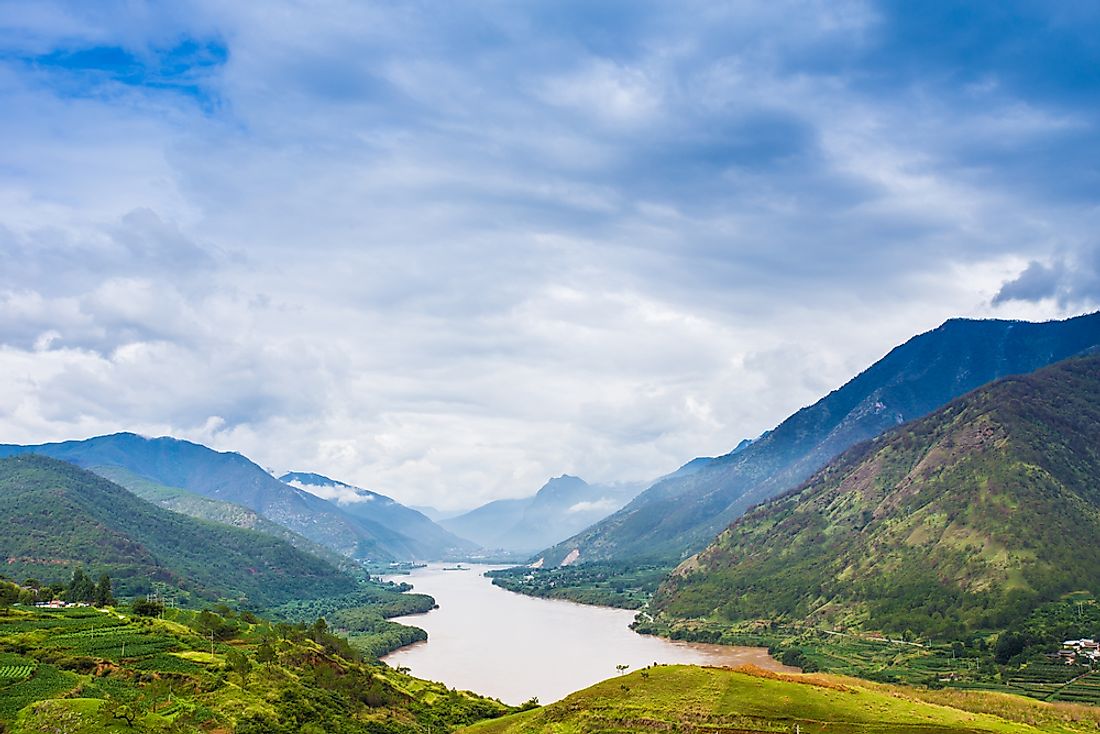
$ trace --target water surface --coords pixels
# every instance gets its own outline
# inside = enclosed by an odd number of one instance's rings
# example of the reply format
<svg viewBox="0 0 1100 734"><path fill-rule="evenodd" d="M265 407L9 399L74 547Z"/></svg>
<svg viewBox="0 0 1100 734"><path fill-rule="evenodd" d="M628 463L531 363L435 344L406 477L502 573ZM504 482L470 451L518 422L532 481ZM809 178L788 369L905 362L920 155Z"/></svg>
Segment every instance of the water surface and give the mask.
<svg viewBox="0 0 1100 734"><path fill-rule="evenodd" d="M774 670L787 670L768 655L765 649L679 642L635 633L628 628L635 612L529 597L494 587L483 571L501 567L473 566L464 571L445 571L443 564L434 564L393 580L411 582L416 591L432 595L441 607L426 614L401 617L394 620L420 627L428 631L428 641L400 649L383 659L392 666L407 666L418 677L440 681L454 688L474 691L515 705L536 696L541 703L551 703L574 691L618 674L616 665L628 665L631 671L655 662L734 666L751 663Z"/></svg>

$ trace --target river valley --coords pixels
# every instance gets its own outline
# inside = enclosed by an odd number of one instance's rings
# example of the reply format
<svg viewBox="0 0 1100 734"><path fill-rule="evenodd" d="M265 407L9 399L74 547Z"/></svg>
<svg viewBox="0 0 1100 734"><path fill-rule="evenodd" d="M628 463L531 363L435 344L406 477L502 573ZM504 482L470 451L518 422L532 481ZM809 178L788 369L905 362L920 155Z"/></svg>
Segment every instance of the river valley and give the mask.
<svg viewBox="0 0 1100 734"><path fill-rule="evenodd" d="M454 688L471 690L515 705L536 696L542 704L553 702L572 692L617 674L617 664L635 670L655 662L724 666L735 666L749 663L775 670L789 670L770 657L765 649L676 642L635 633L628 628L635 612L525 596L498 588L482 573L496 566L466 566L467 570L444 570L443 564L434 564L392 579L411 583L416 591L434 596L440 608L427 613L393 620L426 629L430 640L403 648L384 658L389 665L409 667L413 675L442 682Z"/></svg>

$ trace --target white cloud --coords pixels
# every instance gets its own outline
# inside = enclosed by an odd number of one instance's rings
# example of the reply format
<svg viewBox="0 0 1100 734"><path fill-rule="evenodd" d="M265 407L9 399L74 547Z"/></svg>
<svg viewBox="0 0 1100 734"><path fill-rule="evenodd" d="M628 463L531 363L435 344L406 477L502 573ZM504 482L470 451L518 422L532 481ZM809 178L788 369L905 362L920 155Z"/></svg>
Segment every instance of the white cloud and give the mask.
<svg viewBox="0 0 1100 734"><path fill-rule="evenodd" d="M1032 264L1094 274L1097 206L1085 172L1097 146L1095 106L1049 99L996 68L963 80L944 74L909 77L937 60L876 53L894 20L872 3L625 5L609 15L590 5L332 3L322 12L301 7L197 2L174 7L32 3L1 14L0 33L12 52L0 70L0 245L0 439L35 443L119 430L176 435L244 453L266 466L317 470L413 503L452 509L530 492L565 471L593 482L656 477L697 455L721 454L824 394L910 336L953 316L1057 317L1094 307L1099 296L1092 275L1047 282L1038 271L1006 291ZM225 63L185 74L186 87L138 83L41 59L34 55L118 45L152 66L183 39L226 47ZM1066 169L1067 150L1083 163Z"/></svg>
<svg viewBox="0 0 1100 734"><path fill-rule="evenodd" d="M333 501L342 505L370 502L376 499L374 495L358 492L356 488L345 484L336 483L328 484L307 484L295 480L287 483L291 486L327 500Z"/></svg>
<svg viewBox="0 0 1100 734"><path fill-rule="evenodd" d="M603 499L592 501L583 501L576 503L568 508L567 512L571 514L580 513L599 513L606 514L615 511L623 504L611 498L601 498Z"/></svg>

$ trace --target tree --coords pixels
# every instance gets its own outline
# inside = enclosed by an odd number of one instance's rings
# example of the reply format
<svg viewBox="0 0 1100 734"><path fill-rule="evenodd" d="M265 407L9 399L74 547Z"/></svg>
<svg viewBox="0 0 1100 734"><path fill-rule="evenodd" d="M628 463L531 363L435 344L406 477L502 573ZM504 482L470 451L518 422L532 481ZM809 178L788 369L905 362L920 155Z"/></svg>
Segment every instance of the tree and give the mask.
<svg viewBox="0 0 1100 734"><path fill-rule="evenodd" d="M998 637L995 649L995 660L998 664L1005 665L1014 657L1022 653L1028 641L1022 635L1015 632L1005 632Z"/></svg>
<svg viewBox="0 0 1100 734"><path fill-rule="evenodd" d="M154 617L160 615L164 610L164 606L160 602L152 601L144 597L138 597L132 602L131 609L134 615L141 616Z"/></svg>
<svg viewBox="0 0 1100 734"><path fill-rule="evenodd" d="M257 661L261 663L268 663L275 662L277 658L276 652L270 641L265 637L257 648L256 655Z"/></svg>
<svg viewBox="0 0 1100 734"><path fill-rule="evenodd" d="M107 573L103 573L100 577L94 593L94 606L101 607L111 606L115 604L115 600L113 596L111 580Z"/></svg>
<svg viewBox="0 0 1100 734"><path fill-rule="evenodd" d="M226 654L226 658L229 669L240 676L242 685L246 683L249 674L252 668L251 662L245 653L235 648L230 648Z"/></svg>
<svg viewBox="0 0 1100 734"><path fill-rule="evenodd" d="M628 664L618 664L615 666L620 675L624 674L626 670L630 667Z"/></svg>
<svg viewBox="0 0 1100 734"><path fill-rule="evenodd" d="M91 602L95 599L96 587L94 583L86 574L83 569L77 568L73 573L69 584L64 593L66 601L73 602Z"/></svg>

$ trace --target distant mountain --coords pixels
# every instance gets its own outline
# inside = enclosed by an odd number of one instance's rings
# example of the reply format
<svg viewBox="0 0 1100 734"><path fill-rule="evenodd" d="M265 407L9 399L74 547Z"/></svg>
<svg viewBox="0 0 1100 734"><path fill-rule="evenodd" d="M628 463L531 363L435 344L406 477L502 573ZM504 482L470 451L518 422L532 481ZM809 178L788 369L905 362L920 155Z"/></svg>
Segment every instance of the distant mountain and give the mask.
<svg viewBox="0 0 1100 734"><path fill-rule="evenodd" d="M166 509L196 518L250 530L255 530L284 540L297 548L321 557L339 568L350 562L348 558L327 547L318 544L290 530L267 519L255 511L240 505L213 499L179 488L159 484L120 467L92 466L90 471L129 490L140 498Z"/></svg>
<svg viewBox="0 0 1100 734"><path fill-rule="evenodd" d="M533 551L560 540L598 521L630 500L644 486L639 484L590 485L578 477L563 475L547 482L533 497L493 501L460 516L443 520L440 524L459 535L470 538L486 548L523 552Z"/></svg>
<svg viewBox="0 0 1100 734"><path fill-rule="evenodd" d="M730 621L766 618L822 619L880 630L955 638L967 631L1009 627L1038 605L1071 591L1100 589L1100 418L1100 354L1070 360L1030 375L1007 378L971 393L932 414L847 451L797 490L763 505L741 518L696 558L688 560L661 588L650 606L654 612L674 617L713 617Z"/></svg>
<svg viewBox="0 0 1100 734"><path fill-rule="evenodd" d="M457 516L463 512L443 511L431 506L421 505L408 505L409 508L417 511L429 518L434 522L438 523L442 520Z"/></svg>
<svg viewBox="0 0 1100 734"><path fill-rule="evenodd" d="M29 455L0 459L0 557L5 558L4 573L15 578L35 577L50 581L64 581L79 566L91 573L109 572L120 594L148 593L153 581L160 581L207 599L233 598L261 605L275 605L291 599L350 592L356 583L327 562L262 533L201 521L157 507L115 484L71 464L41 456Z"/></svg>
<svg viewBox="0 0 1100 734"><path fill-rule="evenodd" d="M1006 375L1026 373L1100 345L1100 312L1061 321L1034 323L1015 321L954 319L901 345L839 389L788 418L782 424L741 449L708 461L686 473L682 470L654 484L617 513L541 554L548 566L570 557L587 560L657 559L675 562L702 548L749 507L797 485L844 450L908 420L921 417L974 388Z"/></svg>
<svg viewBox="0 0 1100 734"><path fill-rule="evenodd" d="M279 478L283 482L333 502L348 514L381 526L405 537L400 541L394 539L389 542L401 542L411 557L421 559L438 559L465 556L479 549L477 544L458 536L438 525L420 512L407 507L384 495L331 479L317 473L290 472Z"/></svg>
<svg viewBox="0 0 1100 734"><path fill-rule="evenodd" d="M335 505L310 493L285 484L240 454L215 451L202 445L169 437L145 438L132 433L119 433L85 440L29 446L0 445L0 457L31 453L46 455L86 467L118 467L163 486L181 488L202 496L243 506L255 511L265 518L345 556L374 561L417 558L408 545L407 538L378 524L346 513Z"/></svg>

